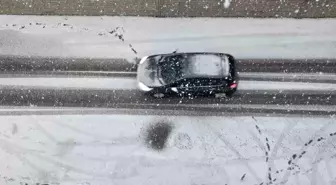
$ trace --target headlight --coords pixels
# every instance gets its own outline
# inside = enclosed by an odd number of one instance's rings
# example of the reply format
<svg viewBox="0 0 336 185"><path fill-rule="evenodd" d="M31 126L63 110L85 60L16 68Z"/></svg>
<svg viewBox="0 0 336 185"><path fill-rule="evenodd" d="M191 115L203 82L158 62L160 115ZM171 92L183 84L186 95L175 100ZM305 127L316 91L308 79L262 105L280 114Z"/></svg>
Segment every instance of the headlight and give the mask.
<svg viewBox="0 0 336 185"><path fill-rule="evenodd" d="M143 91L150 91L153 89L148 87L147 86L140 82L138 84L139 89Z"/></svg>

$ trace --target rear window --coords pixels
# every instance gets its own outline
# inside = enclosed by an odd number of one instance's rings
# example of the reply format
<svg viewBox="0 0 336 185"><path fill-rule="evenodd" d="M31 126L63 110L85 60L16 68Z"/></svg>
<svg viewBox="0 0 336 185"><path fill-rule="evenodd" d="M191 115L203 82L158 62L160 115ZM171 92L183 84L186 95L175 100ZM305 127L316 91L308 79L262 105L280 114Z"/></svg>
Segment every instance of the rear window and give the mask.
<svg viewBox="0 0 336 185"><path fill-rule="evenodd" d="M229 65L228 58L225 56L216 55L212 54L197 54L189 57L188 61L188 66L186 69L187 76L199 76L216 77L220 76L220 77L229 75Z"/></svg>

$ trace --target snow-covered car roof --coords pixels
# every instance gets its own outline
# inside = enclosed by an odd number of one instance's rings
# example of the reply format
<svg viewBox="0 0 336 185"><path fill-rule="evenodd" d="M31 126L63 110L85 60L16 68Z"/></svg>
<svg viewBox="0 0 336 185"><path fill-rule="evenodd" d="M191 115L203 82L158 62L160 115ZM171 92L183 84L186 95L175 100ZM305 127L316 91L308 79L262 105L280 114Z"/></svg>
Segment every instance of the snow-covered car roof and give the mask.
<svg viewBox="0 0 336 185"><path fill-rule="evenodd" d="M224 57L212 54L194 54L196 55L191 55L188 60L189 61L187 64L188 66L184 69L188 70L186 72L186 76L227 76L229 73L229 63L227 57Z"/></svg>

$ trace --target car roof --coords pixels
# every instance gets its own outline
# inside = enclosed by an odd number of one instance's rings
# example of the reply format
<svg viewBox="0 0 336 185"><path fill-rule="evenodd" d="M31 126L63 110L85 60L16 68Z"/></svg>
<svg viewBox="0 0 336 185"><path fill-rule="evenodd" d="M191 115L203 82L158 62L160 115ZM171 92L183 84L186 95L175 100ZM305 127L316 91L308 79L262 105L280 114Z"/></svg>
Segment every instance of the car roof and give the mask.
<svg viewBox="0 0 336 185"><path fill-rule="evenodd" d="M179 52L177 53L168 53L160 54L150 55L147 57L163 56L172 56L185 55L185 54L190 55L201 54L199 55L203 54L206 55L210 54L217 55L222 55L233 56L231 55L226 53L214 52Z"/></svg>
<svg viewBox="0 0 336 185"><path fill-rule="evenodd" d="M215 59L212 54L208 55L201 55L200 58L194 57L196 58L192 59L192 62L189 62L188 65L187 70L188 68L188 74L191 76L220 76L225 74L224 71L225 69L228 70L229 66L224 66L225 64L228 65L227 63L223 63L223 59L222 58L215 55Z"/></svg>
<svg viewBox="0 0 336 185"><path fill-rule="evenodd" d="M185 76L186 77L202 77L209 76L207 77L216 76L226 76L230 67L229 65L229 61L227 59L227 63L222 63L221 55L222 56L226 55L222 53L213 53L195 52L189 53L175 53L159 55L152 55L152 57L156 57L161 56L169 58L171 57L184 55L191 56L190 60L186 60L188 61L184 63L185 65L183 68ZM167 66L165 66L169 68L171 67Z"/></svg>

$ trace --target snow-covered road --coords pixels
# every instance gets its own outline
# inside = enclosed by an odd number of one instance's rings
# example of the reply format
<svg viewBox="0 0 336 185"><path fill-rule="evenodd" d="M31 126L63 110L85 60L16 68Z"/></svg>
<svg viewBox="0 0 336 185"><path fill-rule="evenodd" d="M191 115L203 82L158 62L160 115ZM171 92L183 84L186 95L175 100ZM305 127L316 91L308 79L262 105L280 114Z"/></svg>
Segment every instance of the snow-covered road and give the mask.
<svg viewBox="0 0 336 185"><path fill-rule="evenodd" d="M97 185L106 184L134 185L151 184L209 184L213 185L232 184L265 184L271 181L275 184L286 181L288 185L332 184L336 183L336 158L335 154L336 122L335 118L273 117L208 117L162 116L95 115L23 116L0 116L0 155L2 163L0 167L1 176L0 180L1 184L13 185L23 183L32 184L39 183L60 184L64 185L83 184ZM148 136L152 134L161 134L156 132L149 134L148 129L153 128L152 124L163 120L172 126L164 148L160 153L148 147Z"/></svg>
<svg viewBox="0 0 336 185"><path fill-rule="evenodd" d="M19 88L19 87L26 88L52 88L63 89L61 88L70 89L94 89L117 90L137 90L136 80L133 78L116 78L112 77L108 78L90 77L89 78L83 77L56 77L38 78L30 77L26 78L20 77L15 78L0 78L0 86L7 86ZM336 83L314 83L292 82L286 82L264 81L243 81L243 80L239 82L238 90L267 90L276 91L274 90L283 91L325 91L336 92Z"/></svg>
<svg viewBox="0 0 336 185"><path fill-rule="evenodd" d="M191 51L225 52L230 53L239 58L336 58L336 32L336 19L330 19L254 19L232 18L157 18L122 17L77 17L45 16L14 16L0 15L0 55L7 55L74 57L113 58L122 58L131 59L151 54L171 52L177 49L184 52ZM108 33L118 27L113 34ZM130 49L136 49L137 55ZM115 33L122 37L117 38Z"/></svg>

